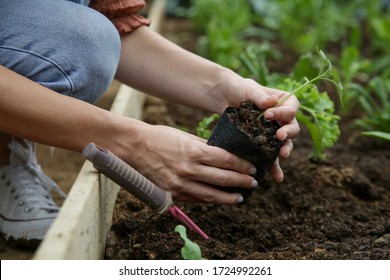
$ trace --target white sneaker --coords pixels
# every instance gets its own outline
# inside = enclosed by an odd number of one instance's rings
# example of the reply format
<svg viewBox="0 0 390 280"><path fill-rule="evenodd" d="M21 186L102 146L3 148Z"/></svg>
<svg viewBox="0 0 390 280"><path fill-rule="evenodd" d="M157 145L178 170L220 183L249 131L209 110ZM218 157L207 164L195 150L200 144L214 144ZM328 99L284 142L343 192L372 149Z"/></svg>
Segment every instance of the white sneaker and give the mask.
<svg viewBox="0 0 390 280"><path fill-rule="evenodd" d="M34 145L31 141L22 140L23 144L13 139L9 145L11 151L10 164L0 168L0 232L4 234L6 239L23 240L42 240L57 215L59 208L52 199L50 193L51 189L57 192L62 196L66 195L62 192L54 181L44 174L36 160Z"/></svg>

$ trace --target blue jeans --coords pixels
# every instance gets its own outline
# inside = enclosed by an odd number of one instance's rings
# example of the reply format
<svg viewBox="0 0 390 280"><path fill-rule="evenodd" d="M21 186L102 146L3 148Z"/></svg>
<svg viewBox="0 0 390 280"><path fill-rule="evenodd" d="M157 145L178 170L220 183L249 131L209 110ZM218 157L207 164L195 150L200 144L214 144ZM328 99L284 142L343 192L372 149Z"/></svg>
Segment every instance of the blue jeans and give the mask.
<svg viewBox="0 0 390 280"><path fill-rule="evenodd" d="M92 9L88 8L89 0L74 0L70 1L64 0L1 0L0 5L0 64L7 68L59 93L92 103L96 102L99 97L103 94L112 82L118 64L120 53L120 37L114 26L106 17Z"/></svg>

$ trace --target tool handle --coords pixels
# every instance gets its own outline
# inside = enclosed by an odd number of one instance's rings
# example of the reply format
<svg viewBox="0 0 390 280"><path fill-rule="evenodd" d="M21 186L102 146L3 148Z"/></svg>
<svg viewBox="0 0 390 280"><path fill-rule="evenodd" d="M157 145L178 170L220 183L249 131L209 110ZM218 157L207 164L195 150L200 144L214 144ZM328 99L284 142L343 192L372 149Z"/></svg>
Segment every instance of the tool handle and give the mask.
<svg viewBox="0 0 390 280"><path fill-rule="evenodd" d="M161 214L167 212L169 207L173 204L171 193L165 192L129 165L108 150L100 148L100 147L93 143L89 143L83 150L83 156L93 163L94 167L113 181L139 199L151 208L155 212Z"/></svg>

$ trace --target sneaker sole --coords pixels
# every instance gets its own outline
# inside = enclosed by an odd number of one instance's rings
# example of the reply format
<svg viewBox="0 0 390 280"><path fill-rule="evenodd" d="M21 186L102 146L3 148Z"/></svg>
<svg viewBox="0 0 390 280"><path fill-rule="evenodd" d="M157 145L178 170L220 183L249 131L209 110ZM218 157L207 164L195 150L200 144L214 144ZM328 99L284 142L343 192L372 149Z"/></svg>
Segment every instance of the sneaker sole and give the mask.
<svg viewBox="0 0 390 280"><path fill-rule="evenodd" d="M8 220L0 216L0 232L4 235L6 240L8 240L11 238L15 240L43 240L43 239L54 220L55 220L56 216L38 220L14 221Z"/></svg>

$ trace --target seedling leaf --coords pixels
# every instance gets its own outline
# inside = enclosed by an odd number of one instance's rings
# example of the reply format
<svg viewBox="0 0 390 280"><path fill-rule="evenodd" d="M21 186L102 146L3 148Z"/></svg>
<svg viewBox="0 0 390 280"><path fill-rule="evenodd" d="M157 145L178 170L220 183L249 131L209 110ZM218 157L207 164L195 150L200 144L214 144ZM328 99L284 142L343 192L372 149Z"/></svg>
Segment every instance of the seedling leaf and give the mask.
<svg viewBox="0 0 390 280"><path fill-rule="evenodd" d="M362 135L366 136L379 138L387 141L390 141L390 133L388 133L380 131L366 131L368 132L363 132Z"/></svg>
<svg viewBox="0 0 390 280"><path fill-rule="evenodd" d="M184 245L181 250L181 254L184 260L199 260L203 259L202 256L201 250L198 244L195 243L188 239L186 233L186 228L182 225L177 225L175 228L175 232L178 232L181 238L184 242Z"/></svg>

